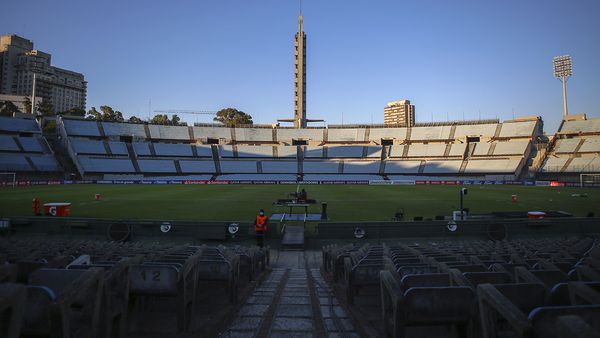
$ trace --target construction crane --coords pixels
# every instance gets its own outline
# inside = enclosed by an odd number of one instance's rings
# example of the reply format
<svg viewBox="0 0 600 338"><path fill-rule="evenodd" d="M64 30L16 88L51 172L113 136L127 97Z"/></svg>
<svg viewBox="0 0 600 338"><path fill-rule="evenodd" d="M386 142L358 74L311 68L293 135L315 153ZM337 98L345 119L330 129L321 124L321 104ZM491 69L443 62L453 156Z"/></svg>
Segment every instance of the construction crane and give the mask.
<svg viewBox="0 0 600 338"><path fill-rule="evenodd" d="M183 119L184 114L195 114L197 117L197 123L198 121L198 115L216 115L218 111L210 111L190 110L176 110L166 109L162 109L160 110L154 110L154 113L175 114L181 114Z"/></svg>
<svg viewBox="0 0 600 338"><path fill-rule="evenodd" d="M218 111L210 111L190 110L172 110L168 109L170 110L154 110L155 113L175 114L197 114L212 115L216 115Z"/></svg>

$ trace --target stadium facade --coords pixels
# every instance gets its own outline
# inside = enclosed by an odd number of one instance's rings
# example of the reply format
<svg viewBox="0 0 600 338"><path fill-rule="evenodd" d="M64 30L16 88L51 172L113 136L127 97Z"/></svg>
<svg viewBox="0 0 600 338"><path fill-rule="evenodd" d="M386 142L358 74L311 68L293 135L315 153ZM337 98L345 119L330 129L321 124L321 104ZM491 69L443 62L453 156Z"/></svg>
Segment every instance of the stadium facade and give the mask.
<svg viewBox="0 0 600 338"><path fill-rule="evenodd" d="M6 35L1 37L0 50L0 94L9 95L16 95L22 98L25 93L32 94L33 90L33 77L27 67L28 63L34 59L40 62L39 71L36 76L36 97L41 97L44 102L49 102L53 105L55 113L67 111L74 108L86 109L87 85L83 74L60 68L51 65L51 54L34 49L33 42L15 35Z"/></svg>

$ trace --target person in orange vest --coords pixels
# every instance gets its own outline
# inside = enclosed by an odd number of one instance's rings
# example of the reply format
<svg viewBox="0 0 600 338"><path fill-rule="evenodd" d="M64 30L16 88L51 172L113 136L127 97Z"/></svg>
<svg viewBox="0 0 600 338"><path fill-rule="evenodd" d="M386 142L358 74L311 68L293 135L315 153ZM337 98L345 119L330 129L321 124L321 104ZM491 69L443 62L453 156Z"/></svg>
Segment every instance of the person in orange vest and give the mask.
<svg viewBox="0 0 600 338"><path fill-rule="evenodd" d="M256 216L255 223L255 229L257 236L257 244L259 247L263 247L264 243L264 238L265 232L267 229L267 216L264 215L264 211L265 210L261 209L258 216Z"/></svg>

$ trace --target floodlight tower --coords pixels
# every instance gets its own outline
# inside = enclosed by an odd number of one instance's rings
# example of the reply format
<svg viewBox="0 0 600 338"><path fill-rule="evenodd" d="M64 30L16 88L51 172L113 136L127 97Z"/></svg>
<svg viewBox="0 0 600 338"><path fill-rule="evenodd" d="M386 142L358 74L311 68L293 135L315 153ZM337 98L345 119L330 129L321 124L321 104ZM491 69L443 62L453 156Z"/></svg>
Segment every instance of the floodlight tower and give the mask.
<svg viewBox="0 0 600 338"><path fill-rule="evenodd" d="M554 75L557 78L562 82L563 86L564 110L564 115L567 116L567 107L566 86L566 82L572 74L571 58L568 54L562 56L554 57L553 61Z"/></svg>

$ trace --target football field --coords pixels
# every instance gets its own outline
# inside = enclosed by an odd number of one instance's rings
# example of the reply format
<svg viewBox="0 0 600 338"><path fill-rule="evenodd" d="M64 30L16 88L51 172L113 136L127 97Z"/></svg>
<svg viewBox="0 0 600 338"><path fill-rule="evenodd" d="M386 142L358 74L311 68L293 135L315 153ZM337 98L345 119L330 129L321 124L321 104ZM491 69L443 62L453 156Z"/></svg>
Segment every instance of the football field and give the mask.
<svg viewBox="0 0 600 338"><path fill-rule="evenodd" d="M4 216L31 215L31 203L33 198L40 198L42 203L71 203L71 217L126 218L180 220L233 221L252 221L260 209L264 209L267 215L289 212L289 207L272 205L278 200L286 198L285 192L297 191L297 185L136 185L84 184L74 185L7 187L0 188L0 213ZM416 216L433 219L438 215L448 216L460 208L460 188L468 188L468 194L463 196L464 207L470 209L469 215L488 214L500 211L566 211L582 218L592 211L599 217L600 190L588 188L519 186L444 186L388 185L299 185L307 190L309 199L317 199L318 203L309 206L308 213L321 214L321 202L328 202L327 213L330 220L335 222L370 221L389 221L398 208L404 209L405 220L411 220ZM100 201L94 201L94 194L100 194ZM517 195L517 202L512 202L511 195ZM293 213L303 212L297 207ZM574 196L587 194L587 198Z"/></svg>

